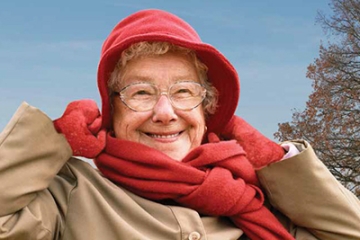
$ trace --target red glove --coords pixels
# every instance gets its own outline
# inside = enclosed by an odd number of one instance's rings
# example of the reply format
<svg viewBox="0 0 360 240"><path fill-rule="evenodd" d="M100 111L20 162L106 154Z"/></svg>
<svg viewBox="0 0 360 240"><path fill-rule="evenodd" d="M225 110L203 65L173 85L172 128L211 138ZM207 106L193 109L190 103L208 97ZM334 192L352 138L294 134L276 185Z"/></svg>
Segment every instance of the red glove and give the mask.
<svg viewBox="0 0 360 240"><path fill-rule="evenodd" d="M53 121L55 127L58 132L64 134L67 140L70 145L75 156L81 156L89 158L95 158L105 147L106 130L100 130L101 126L101 116L95 101L91 100L79 100L70 103L61 117Z"/></svg>
<svg viewBox="0 0 360 240"><path fill-rule="evenodd" d="M221 134L221 135L227 139L236 139L238 142L244 149L247 154L247 157L254 167L256 169L260 169L270 164L278 161L282 159L285 153L284 149L278 144L272 141L261 134L258 130L253 127L240 117L234 115L225 128Z"/></svg>

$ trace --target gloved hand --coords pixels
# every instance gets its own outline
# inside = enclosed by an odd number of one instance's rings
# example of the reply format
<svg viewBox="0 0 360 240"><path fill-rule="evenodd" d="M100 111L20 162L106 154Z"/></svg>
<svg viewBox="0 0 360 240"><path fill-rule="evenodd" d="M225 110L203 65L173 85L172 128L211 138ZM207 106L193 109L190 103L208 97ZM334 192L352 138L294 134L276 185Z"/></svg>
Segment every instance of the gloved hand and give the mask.
<svg viewBox="0 0 360 240"><path fill-rule="evenodd" d="M269 139L263 135L256 129L249 124L243 119L239 117L234 115L226 126L221 134L221 136L227 139L235 139L243 148L247 154L248 159L254 167L257 170L262 168L270 164L278 161L282 159L285 153L285 151L281 146Z"/></svg>
<svg viewBox="0 0 360 240"><path fill-rule="evenodd" d="M58 132L64 134L73 151L73 155L77 156L81 156L89 158L94 158L105 148L106 130L100 130L101 126L101 116L95 101L85 99L87 100L80 100L71 102L67 107L63 115L59 118L53 121L55 127Z"/></svg>

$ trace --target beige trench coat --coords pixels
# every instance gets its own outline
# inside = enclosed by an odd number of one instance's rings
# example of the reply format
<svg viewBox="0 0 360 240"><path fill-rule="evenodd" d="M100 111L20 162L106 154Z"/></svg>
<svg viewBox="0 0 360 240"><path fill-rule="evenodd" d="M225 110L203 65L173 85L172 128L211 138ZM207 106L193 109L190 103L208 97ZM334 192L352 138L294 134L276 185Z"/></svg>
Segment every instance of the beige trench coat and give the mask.
<svg viewBox="0 0 360 240"><path fill-rule="evenodd" d="M64 137L56 132L50 119L39 110L23 103L0 135L0 239L24 239L109 240L119 239L158 240L183 240L187 239L218 240L244 239L243 233L226 218L220 218L201 216L194 210L178 206L164 205L137 196L114 184L105 178L95 169L85 162L71 157L72 152ZM297 146L304 149L299 155L271 165L257 172L271 204L287 216L277 213L279 218L296 239L324 239L331 240L360 239L360 205L358 200L335 180L326 168L316 157L311 147L305 142L298 141Z"/></svg>

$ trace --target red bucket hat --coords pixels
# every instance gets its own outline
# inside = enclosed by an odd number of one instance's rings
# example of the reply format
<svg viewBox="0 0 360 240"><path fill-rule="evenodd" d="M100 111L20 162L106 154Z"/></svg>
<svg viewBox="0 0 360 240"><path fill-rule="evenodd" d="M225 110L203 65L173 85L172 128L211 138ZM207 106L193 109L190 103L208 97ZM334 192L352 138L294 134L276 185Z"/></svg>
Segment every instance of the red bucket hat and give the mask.
<svg viewBox="0 0 360 240"><path fill-rule="evenodd" d="M144 41L156 41L169 42L195 51L198 57L208 68L208 79L219 92L219 96L218 107L215 114L209 116L206 124L209 132L219 133L226 125L234 114L238 103L240 89L238 76L236 71L227 59L222 54L209 44L203 43L194 29L186 22L173 14L160 10L142 10L129 16L118 23L105 41L102 48L101 57L98 68L98 87L100 92L102 103L102 126L109 129L111 125L111 111L107 83L109 79L110 75L119 59L122 51L129 47L133 43Z"/></svg>

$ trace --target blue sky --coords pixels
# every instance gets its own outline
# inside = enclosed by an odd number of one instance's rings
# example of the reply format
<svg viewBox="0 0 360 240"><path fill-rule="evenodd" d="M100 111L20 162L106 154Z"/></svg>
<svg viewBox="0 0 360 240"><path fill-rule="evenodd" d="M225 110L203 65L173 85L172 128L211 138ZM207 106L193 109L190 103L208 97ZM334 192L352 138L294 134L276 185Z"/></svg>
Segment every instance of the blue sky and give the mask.
<svg viewBox="0 0 360 240"><path fill-rule="evenodd" d="M291 121L292 109L303 109L311 91L311 81L305 77L307 67L317 57L320 43L327 40L320 26L314 22L318 10L330 13L328 5L330 1L318 0L289 1L285 0L265 0L251 1L239 0L219 1L215 0L201 1L190 0L185 1L145 0L118 1L114 0L83 1L13 0L0 0L0 129L3 129L21 102L25 101L45 112L50 118L54 119L60 116L69 102L77 99L90 98L96 100L100 107L100 101L96 84L96 73L102 43L117 22L128 15L141 9L157 8L169 11L183 18L197 30L203 41L212 44L226 56L238 71L241 81L241 94L237 114L244 118L268 137L273 138L273 133L277 131L279 122Z"/></svg>

